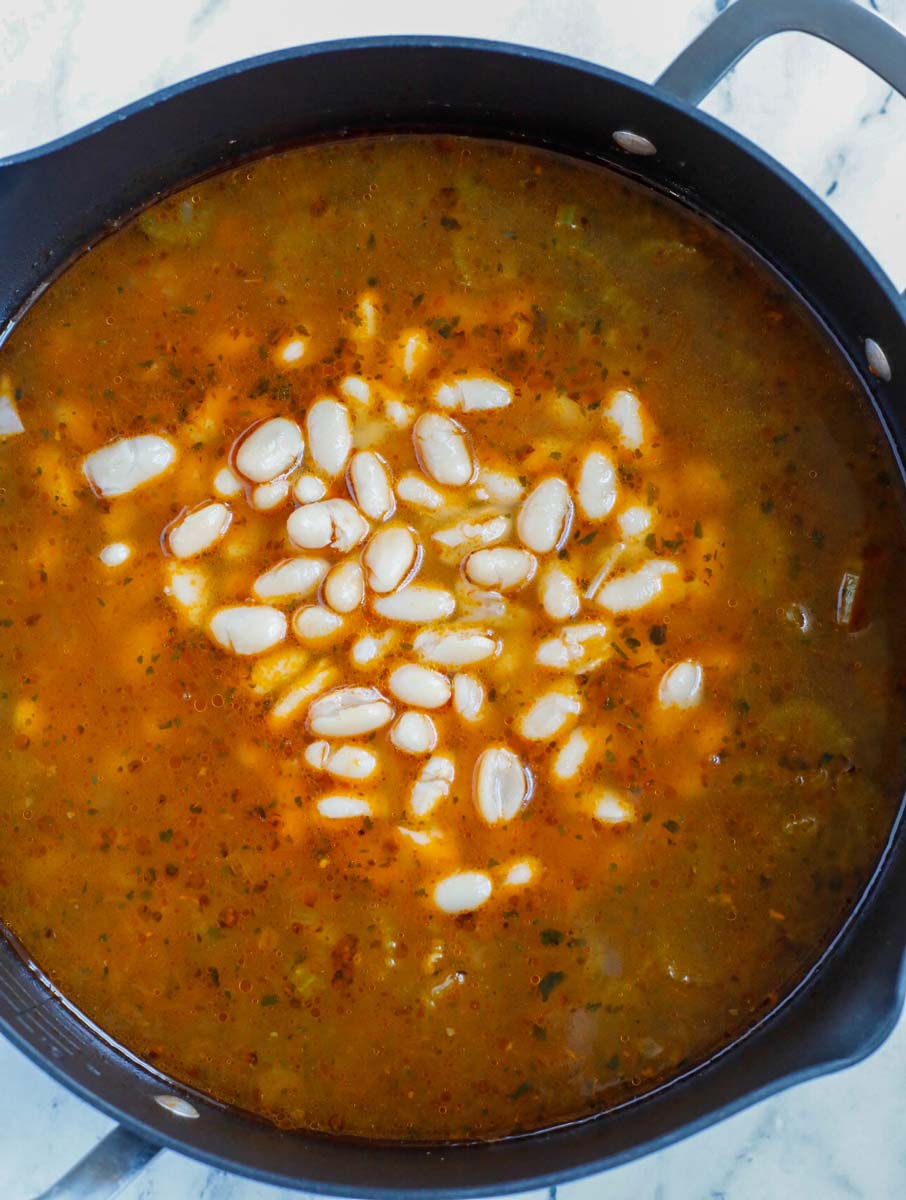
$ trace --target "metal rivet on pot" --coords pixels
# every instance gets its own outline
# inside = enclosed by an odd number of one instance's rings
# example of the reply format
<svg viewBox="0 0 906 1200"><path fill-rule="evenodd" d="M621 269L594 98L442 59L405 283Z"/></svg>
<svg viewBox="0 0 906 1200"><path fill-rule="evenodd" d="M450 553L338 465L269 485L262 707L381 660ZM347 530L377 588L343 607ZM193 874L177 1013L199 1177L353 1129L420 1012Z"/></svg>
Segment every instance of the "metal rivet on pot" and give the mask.
<svg viewBox="0 0 906 1200"><path fill-rule="evenodd" d="M172 1114L183 1118L196 1119L200 1116L199 1112L191 1103L177 1096L161 1094L154 1097L155 1102L160 1106Z"/></svg>
<svg viewBox="0 0 906 1200"><path fill-rule="evenodd" d="M886 355L878 343L873 338L866 338L864 344L865 354L870 372L884 381L889 382L892 377L892 371Z"/></svg>
<svg viewBox="0 0 906 1200"><path fill-rule="evenodd" d="M641 156L653 156L658 152L654 143L644 136L628 130L618 130L612 133L613 141L622 149L628 153Z"/></svg>

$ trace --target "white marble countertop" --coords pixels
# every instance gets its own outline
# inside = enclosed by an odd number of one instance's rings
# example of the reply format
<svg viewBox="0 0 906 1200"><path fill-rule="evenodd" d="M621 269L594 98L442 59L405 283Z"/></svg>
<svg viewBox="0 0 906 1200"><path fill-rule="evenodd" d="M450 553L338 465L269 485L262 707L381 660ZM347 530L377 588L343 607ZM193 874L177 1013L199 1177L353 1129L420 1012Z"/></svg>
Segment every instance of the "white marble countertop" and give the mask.
<svg viewBox="0 0 906 1200"><path fill-rule="evenodd" d="M0 156L45 142L164 85L226 62L293 44L360 34L407 32L482 36L541 46L594 60L650 81L728 0L460 0L448 6L413 0L306 2L302 0L162 0L141 6L134 0L4 0L0 6ZM870 1060L845 1072L794 1088L665 1151L593 1179L555 1189L560 1200L761 1200L772 1197L806 1200L898 1200L906 1194L906 1020ZM764 146L824 197L874 253L900 289L906 286L906 103L857 64L822 43L789 33L760 46L710 98L704 107ZM112 1123L49 1079L0 1039L0 1198L24 1200L50 1184L106 1132ZM165 1152L123 1194L126 1200L272 1200L292 1194L226 1175ZM863 1L906 30L906 0Z"/></svg>

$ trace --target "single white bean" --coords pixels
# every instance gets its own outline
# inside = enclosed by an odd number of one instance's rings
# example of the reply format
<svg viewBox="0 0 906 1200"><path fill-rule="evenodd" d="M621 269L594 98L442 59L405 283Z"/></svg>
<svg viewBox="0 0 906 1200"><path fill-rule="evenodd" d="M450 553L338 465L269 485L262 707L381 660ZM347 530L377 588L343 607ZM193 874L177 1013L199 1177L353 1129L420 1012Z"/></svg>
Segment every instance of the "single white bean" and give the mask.
<svg viewBox="0 0 906 1200"><path fill-rule="evenodd" d="M313 474L306 473L299 476L293 487L293 495L296 501L302 504L313 503L322 499L327 494L327 488L323 481Z"/></svg>
<svg viewBox="0 0 906 1200"><path fill-rule="evenodd" d="M552 768L552 773L556 781L563 782L573 779L581 769L590 747L590 740L587 733L581 729L576 729L571 734L557 755Z"/></svg>
<svg viewBox="0 0 906 1200"><path fill-rule="evenodd" d="M365 589L363 569L358 562L346 561L333 567L324 580L323 591L324 600L337 613L346 614L352 612L362 604Z"/></svg>
<svg viewBox="0 0 906 1200"><path fill-rule="evenodd" d="M616 518L622 533L626 538L636 537L647 531L650 526L652 517L649 509L639 504L628 508Z"/></svg>
<svg viewBox="0 0 906 1200"><path fill-rule="evenodd" d="M581 702L575 697L556 690L544 694L534 701L521 717L517 726L519 733L528 740L546 740L556 737L581 710Z"/></svg>
<svg viewBox="0 0 906 1200"><path fill-rule="evenodd" d="M233 459L240 474L254 483L264 483L288 473L300 460L304 449L304 441L300 427L290 419L276 416L253 426L239 438Z"/></svg>
<svg viewBox="0 0 906 1200"><path fill-rule="evenodd" d="M309 643L325 642L338 636L345 627L343 617L320 605L310 605L298 609L293 616L293 631L300 640Z"/></svg>
<svg viewBox="0 0 906 1200"><path fill-rule="evenodd" d="M528 801L531 791L531 777L519 756L504 746L493 746L482 751L477 760L473 780L473 795L476 806L483 819L489 824L496 824L510 821L515 818Z"/></svg>
<svg viewBox="0 0 906 1200"><path fill-rule="evenodd" d="M195 620L201 616L207 597L208 584L206 574L199 568L188 568L171 561L168 572L168 583L164 588L164 594L170 597Z"/></svg>
<svg viewBox="0 0 906 1200"><path fill-rule="evenodd" d="M368 585L372 591L382 594L393 592L412 575L420 560L420 547L413 533L408 528L401 526L392 526L380 529L370 540L363 554L363 562L368 574Z"/></svg>
<svg viewBox="0 0 906 1200"><path fill-rule="evenodd" d="M522 860L516 863L511 866L504 877L503 882L504 886L523 886L531 882L534 872L532 865L527 861Z"/></svg>
<svg viewBox="0 0 906 1200"><path fill-rule="evenodd" d="M635 816L635 806L624 797L612 791L607 790L602 793L595 803L594 814L595 819L605 824L617 824L631 822Z"/></svg>
<svg viewBox="0 0 906 1200"><path fill-rule="evenodd" d="M704 674L700 664L693 661L682 661L670 667L661 678L658 689L658 699L663 708L673 707L687 709L700 703L702 697Z"/></svg>
<svg viewBox="0 0 906 1200"><path fill-rule="evenodd" d="M375 612L386 619L410 623L426 623L441 620L452 615L456 605L455 597L443 587L411 584L389 595L381 596L374 600L373 607Z"/></svg>
<svg viewBox="0 0 906 1200"><path fill-rule="evenodd" d="M577 493L579 507L585 517L595 521L601 520L609 514L615 505L617 497L617 477L613 464L605 454L598 450L590 450L583 460L578 480Z"/></svg>
<svg viewBox="0 0 906 1200"><path fill-rule="evenodd" d="M450 755L433 755L423 766L410 792L409 806L414 816L421 817L428 815L441 800L446 799L455 777L455 763Z"/></svg>
<svg viewBox="0 0 906 1200"><path fill-rule="evenodd" d="M98 556L101 562L110 567L116 567L121 565L127 561L131 555L131 549L126 543L119 542L109 544L102 548Z"/></svg>
<svg viewBox="0 0 906 1200"><path fill-rule="evenodd" d="M415 412L414 408L405 404L397 399L386 399L384 403L384 411L387 418L396 429L407 429L413 422Z"/></svg>
<svg viewBox="0 0 906 1200"><path fill-rule="evenodd" d="M250 500L251 506L258 511L266 512L271 511L285 502L290 492L290 484L287 478L278 478L255 486L251 493Z"/></svg>
<svg viewBox="0 0 906 1200"><path fill-rule="evenodd" d="M608 548L600 562L599 567L588 586L585 593L585 599L590 600L594 599L605 580L610 576L619 560L625 552L627 546L622 542L617 542Z"/></svg>
<svg viewBox="0 0 906 1200"><path fill-rule="evenodd" d="M411 377L415 371L424 360L430 348L424 333L419 329L403 336L402 347L402 364L404 373L407 377Z"/></svg>
<svg viewBox="0 0 906 1200"><path fill-rule="evenodd" d="M557 564L551 564L546 568L539 582L539 588L542 605L546 613L552 620L563 621L573 616L579 611L580 601L576 581L564 568Z"/></svg>
<svg viewBox="0 0 906 1200"><path fill-rule="evenodd" d="M391 630L380 636L364 635L357 639L351 648L350 655L353 665L359 668L371 666L379 662L390 647L395 637Z"/></svg>
<svg viewBox="0 0 906 1200"><path fill-rule="evenodd" d="M287 623L285 615L277 609L263 605L240 605L221 608L214 613L209 622L209 628L214 638L222 647L239 655L250 655L262 653L283 641L286 635Z"/></svg>
<svg viewBox="0 0 906 1200"><path fill-rule="evenodd" d="M23 433L25 428L12 397L5 393L0 396L0 437L14 436Z"/></svg>
<svg viewBox="0 0 906 1200"><path fill-rule="evenodd" d="M365 799L339 794L333 794L320 799L317 804L317 809L321 816L330 819L349 819L370 817L372 812L370 803Z"/></svg>
<svg viewBox="0 0 906 1200"><path fill-rule="evenodd" d="M434 838L431 833L424 831L414 830L401 826L397 826L397 831L403 836L417 845L424 846L430 844Z"/></svg>
<svg viewBox="0 0 906 1200"><path fill-rule="evenodd" d="M531 550L539 554L547 553L559 547L568 534L572 518L573 506L568 487L562 478L555 476L542 480L530 493L523 502L517 516L516 529L519 540Z"/></svg>
<svg viewBox="0 0 906 1200"><path fill-rule="evenodd" d="M415 507L429 511L434 511L442 507L445 502L443 495L439 492L421 476L412 472L403 475L397 482L396 489L397 495L401 501Z"/></svg>
<svg viewBox="0 0 906 1200"><path fill-rule="evenodd" d="M512 389L496 380L480 377L460 378L452 384L440 385L435 394L435 402L442 408L467 412L495 410L507 407L512 402Z"/></svg>
<svg viewBox="0 0 906 1200"><path fill-rule="evenodd" d="M226 498L230 498L239 494L244 490L244 484L228 466L223 466L214 477L213 487L217 494Z"/></svg>
<svg viewBox="0 0 906 1200"><path fill-rule="evenodd" d="M573 669L578 673L592 669L602 662L601 652L604 648L599 644L608 636L608 626L598 623L581 623L564 627L556 637L542 641L536 653L536 663L557 670ZM599 656L595 661L589 656L589 651L594 652L596 648Z"/></svg>
<svg viewBox="0 0 906 1200"><path fill-rule="evenodd" d="M278 347L275 358L280 365L287 366L299 365L304 357L307 346L306 340L300 337L295 337L285 341Z"/></svg>
<svg viewBox="0 0 906 1200"><path fill-rule="evenodd" d="M533 554L525 550L511 547L495 547L474 551L469 554L464 563L463 568L467 578L479 587L504 591L510 591L522 588L532 579L537 566L537 561Z"/></svg>
<svg viewBox="0 0 906 1200"><path fill-rule="evenodd" d="M415 637L413 645L417 654L424 660L440 666L460 666L471 665L495 656L500 650L500 641L490 631L464 630L424 630Z"/></svg>
<svg viewBox="0 0 906 1200"><path fill-rule="evenodd" d="M321 737L352 737L371 732L389 723L394 715L393 707L377 689L368 687L346 686L333 689L313 702L308 712L308 724L310 731Z"/></svg>
<svg viewBox="0 0 906 1200"><path fill-rule="evenodd" d="M349 413L345 405L331 397L325 397L312 404L307 413L306 424L309 452L316 467L331 478L338 476L344 468L352 446L352 434Z"/></svg>
<svg viewBox="0 0 906 1200"><path fill-rule="evenodd" d="M232 514L228 506L220 502L208 502L186 513L168 528L167 540L170 550L175 557L181 559L193 557L206 551L224 536L228 529L232 519Z"/></svg>
<svg viewBox="0 0 906 1200"><path fill-rule="evenodd" d="M452 689L450 682L441 672L416 664L404 664L395 669L391 674L388 683L389 690L399 700L414 707L432 709L441 707L449 701Z"/></svg>
<svg viewBox="0 0 906 1200"><path fill-rule="evenodd" d="M95 492L106 498L115 497L130 492L160 475L168 469L177 458L176 448L165 438L155 435L140 435L114 441L89 454L83 461L83 472Z"/></svg>
<svg viewBox="0 0 906 1200"><path fill-rule="evenodd" d="M314 592L324 578L329 568L328 562L324 559L305 556L298 556L283 561L259 576L252 585L252 592L258 599L273 599L289 597L297 597L302 598Z"/></svg>
<svg viewBox="0 0 906 1200"><path fill-rule="evenodd" d="M363 450L355 453L350 461L349 472L349 485L353 499L360 510L368 517L376 521L384 520L391 516L395 507L395 501L389 469L383 459L377 454L371 451Z"/></svg>
<svg viewBox="0 0 906 1200"><path fill-rule="evenodd" d="M479 680L469 674L460 672L453 676L453 707L457 714L465 721L472 723L481 718L485 697L485 692L483 686Z"/></svg>
<svg viewBox="0 0 906 1200"><path fill-rule="evenodd" d="M431 535L433 540L448 548L456 548L465 544L482 545L490 545L509 536L512 522L508 517L500 515L482 522L461 521L452 526L436 531Z"/></svg>
<svg viewBox="0 0 906 1200"><path fill-rule="evenodd" d="M416 422L413 431L414 446L421 466L437 483L450 486L463 486L471 480L474 470L474 466L464 430L448 417L434 413L423 413Z"/></svg>
<svg viewBox="0 0 906 1200"><path fill-rule="evenodd" d="M620 390L613 394L609 407L605 411L605 415L618 427L620 444L630 451L640 449L644 439L644 434L640 404L637 396L629 390Z"/></svg>
<svg viewBox="0 0 906 1200"><path fill-rule="evenodd" d="M514 475L501 470L481 469L478 478L478 484L487 494L488 498L499 504L513 506L521 499L524 489L518 478Z"/></svg>
<svg viewBox="0 0 906 1200"><path fill-rule="evenodd" d="M370 777L377 769L378 761L374 753L366 748L346 745L334 749L329 742L323 740L309 743L304 755L307 763L316 770L320 770L339 778L350 780L362 780Z"/></svg>
<svg viewBox="0 0 906 1200"><path fill-rule="evenodd" d="M297 509L288 517L287 530L291 543L303 549L320 549L330 547L342 553L347 553L367 536L370 526L353 505L345 499L331 499L304 504Z"/></svg>
<svg viewBox="0 0 906 1200"><path fill-rule="evenodd" d="M283 694L271 710L271 719L282 720L293 715L310 700L324 691L336 679L336 669L332 666L320 665Z"/></svg>
<svg viewBox="0 0 906 1200"><path fill-rule="evenodd" d="M371 401L371 388L365 380L358 376L346 376L341 382L339 388L340 393L347 399L351 400L363 407L367 407Z"/></svg>
<svg viewBox="0 0 906 1200"><path fill-rule="evenodd" d="M663 580L665 576L678 573L678 567L672 561L655 559L648 562L633 572L629 572L606 583L596 594L595 601L602 607L616 613L637 610L645 606L658 596L663 588Z"/></svg>
<svg viewBox="0 0 906 1200"><path fill-rule="evenodd" d="M422 755L430 753L437 745L437 732L434 723L429 715L421 712L407 711L400 716L390 730L390 741L401 752L412 755Z"/></svg>
<svg viewBox="0 0 906 1200"><path fill-rule="evenodd" d="M433 897L435 905L442 911L451 915L474 910L483 905L492 895L492 882L489 876L483 872L473 871L453 873L441 880L434 888Z"/></svg>

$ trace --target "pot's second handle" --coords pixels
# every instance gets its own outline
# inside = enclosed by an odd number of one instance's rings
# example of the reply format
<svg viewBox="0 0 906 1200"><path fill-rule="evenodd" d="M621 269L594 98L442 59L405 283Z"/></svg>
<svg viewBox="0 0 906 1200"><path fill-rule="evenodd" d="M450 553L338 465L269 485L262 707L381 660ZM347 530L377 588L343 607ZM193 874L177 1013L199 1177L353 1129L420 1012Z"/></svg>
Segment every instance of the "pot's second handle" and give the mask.
<svg viewBox="0 0 906 1200"><path fill-rule="evenodd" d="M144 1168L159 1151L158 1147L134 1134L122 1126L117 1126L59 1180L34 1200L113 1200Z"/></svg>
<svg viewBox="0 0 906 1200"><path fill-rule="evenodd" d="M856 59L884 80L906 99L906 36L882 17L853 0L735 0L681 53L656 81L656 86L692 104L699 104L732 67L756 45L769 36L782 32L802 32L822 39Z"/></svg>

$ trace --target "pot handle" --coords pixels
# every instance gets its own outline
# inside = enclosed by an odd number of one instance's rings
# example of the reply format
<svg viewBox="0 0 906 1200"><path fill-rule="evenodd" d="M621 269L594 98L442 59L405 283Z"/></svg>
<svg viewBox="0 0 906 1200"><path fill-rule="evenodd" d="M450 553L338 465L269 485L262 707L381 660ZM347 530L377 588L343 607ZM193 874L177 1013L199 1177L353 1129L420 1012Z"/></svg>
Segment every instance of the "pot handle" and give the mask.
<svg viewBox="0 0 906 1200"><path fill-rule="evenodd" d="M121 1126L116 1126L62 1177L48 1189L37 1196L34 1200L114 1200L125 1188L159 1152L160 1148Z"/></svg>
<svg viewBox="0 0 906 1200"><path fill-rule="evenodd" d="M656 81L656 86L693 105L699 104L736 63L765 38L781 32L801 32L823 39L859 61L906 99L906 36L877 13L851 0L736 0L709 24L702 33L684 49Z"/></svg>

